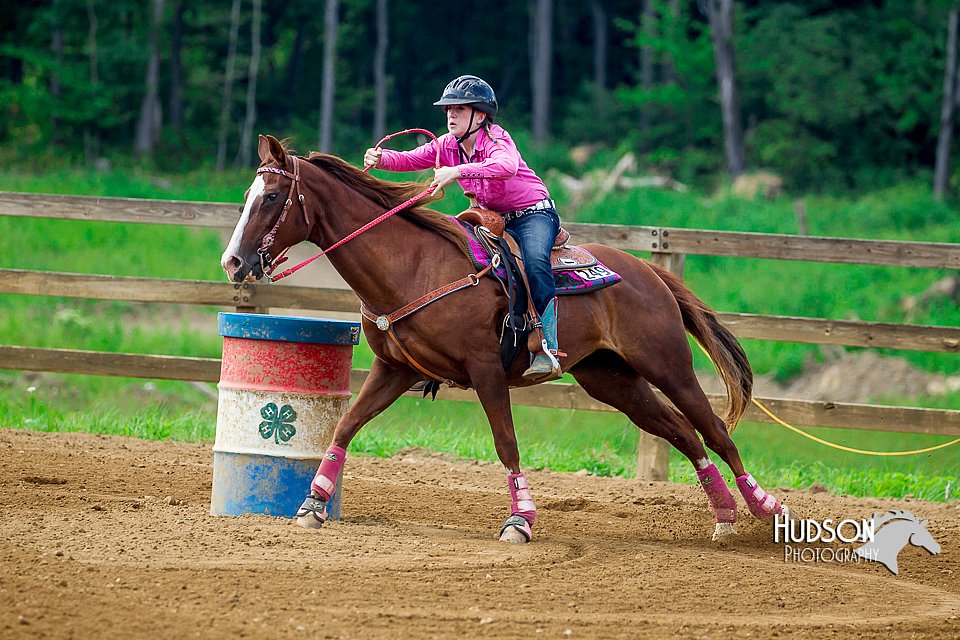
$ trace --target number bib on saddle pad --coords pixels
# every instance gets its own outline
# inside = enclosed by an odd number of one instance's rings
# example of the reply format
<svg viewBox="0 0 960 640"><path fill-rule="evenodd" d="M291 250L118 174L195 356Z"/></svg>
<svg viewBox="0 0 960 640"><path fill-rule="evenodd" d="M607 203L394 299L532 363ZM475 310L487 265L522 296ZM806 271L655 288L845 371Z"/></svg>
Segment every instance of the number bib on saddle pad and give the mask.
<svg viewBox="0 0 960 640"><path fill-rule="evenodd" d="M551 250L551 263L558 295L570 295L594 291L615 284L621 280L620 276L598 261L590 252L583 248L575 245L566 245Z"/></svg>
<svg viewBox="0 0 960 640"><path fill-rule="evenodd" d="M586 249L573 245L564 245L559 249L555 247L551 253L551 262L558 295L571 295L587 293L607 287L621 281L621 276L601 263ZM479 270L491 264L491 257L481 242L477 239L474 226L454 218L465 232L468 239L468 249L475 267ZM506 275L502 265L496 269L496 276L502 279Z"/></svg>

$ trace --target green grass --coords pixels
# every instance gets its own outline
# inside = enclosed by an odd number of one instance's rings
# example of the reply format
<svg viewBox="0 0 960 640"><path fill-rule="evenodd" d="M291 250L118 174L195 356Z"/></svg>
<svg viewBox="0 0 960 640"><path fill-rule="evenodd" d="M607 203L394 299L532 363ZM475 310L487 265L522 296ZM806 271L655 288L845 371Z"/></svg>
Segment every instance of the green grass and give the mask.
<svg viewBox="0 0 960 640"><path fill-rule="evenodd" d="M899 303L904 296L917 294L948 273L926 270L690 256L685 275L691 287L717 310L954 326L960 326L960 308L948 300L937 301L907 318ZM0 425L11 428L119 434L143 438L212 441L216 420L216 403L188 383L0 371ZM216 231L170 227L0 217L0 267L166 278L220 280L221 236ZM217 357L222 344L216 333L216 309L5 295L0 296L0 344ZM919 456L884 458L860 456L823 448L777 426L742 424L734 436L749 470L765 485L804 488L817 481L836 493L944 500L948 483L955 487L960 473L958 447ZM524 466L627 476L635 467L637 431L622 415L517 407L515 414ZM612 194L602 203L586 203L575 216L561 212L565 220L789 233L797 231L790 200L751 201L649 190ZM902 185L856 198L807 197L808 218L813 235L960 242L957 209L933 202L924 186ZM404 447L417 446L474 459L496 461L490 430L478 404L403 399L361 431L352 448L373 455L389 455ZM0 175L0 190L238 202L252 172L201 173L170 178L133 171L100 173L62 169L34 175L7 171ZM822 356L817 346L745 340L745 347L757 373L772 373L785 381ZM943 437L813 428L820 437L863 449L891 450L920 448L945 441ZM955 354L896 352L925 370L956 375L959 371ZM960 392L940 397L877 399L884 402L958 409ZM671 480L694 483L691 465L673 451ZM466 202L456 188L436 207L450 214ZM355 352L355 366L369 367L370 350L363 344ZM697 366L710 367L696 351Z"/></svg>
<svg viewBox="0 0 960 640"><path fill-rule="evenodd" d="M212 440L216 422L216 403L198 389L187 383L172 381L150 381L90 376L0 372L0 426L51 432L80 432L127 436L149 439L170 439L186 441Z"/></svg>

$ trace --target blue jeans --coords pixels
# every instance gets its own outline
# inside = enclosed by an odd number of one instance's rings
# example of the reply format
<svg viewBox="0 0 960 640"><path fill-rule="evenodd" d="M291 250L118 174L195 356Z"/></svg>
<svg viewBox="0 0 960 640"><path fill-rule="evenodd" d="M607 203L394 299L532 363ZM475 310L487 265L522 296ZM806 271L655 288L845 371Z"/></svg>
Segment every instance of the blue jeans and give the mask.
<svg viewBox="0 0 960 640"><path fill-rule="evenodd" d="M542 314L550 300L556 296L556 286L550 262L550 252L560 226L559 216L554 209L544 209L529 213L508 223L505 230L519 243L522 253L525 272L530 286L532 299L538 314Z"/></svg>

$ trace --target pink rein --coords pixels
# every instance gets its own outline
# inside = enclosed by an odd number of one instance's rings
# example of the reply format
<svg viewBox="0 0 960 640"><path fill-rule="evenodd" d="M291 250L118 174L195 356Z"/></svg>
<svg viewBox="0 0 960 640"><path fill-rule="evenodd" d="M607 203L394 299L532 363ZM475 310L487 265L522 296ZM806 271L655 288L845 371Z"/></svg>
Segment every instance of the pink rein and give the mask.
<svg viewBox="0 0 960 640"><path fill-rule="evenodd" d="M270 282L275 282L292 274L306 266L315 260L349 241L400 211L410 206L435 191L435 187L428 187L426 190L384 213L312 257L274 276L272 274L276 267L286 260L282 253L266 270L264 274ZM401 135L412 133L423 133L430 137L436 150L435 168L440 168L440 145L435 135L428 130L417 128L410 128L385 136L374 146L378 150L384 142ZM368 172L373 166L362 169L364 173ZM301 206L303 207L303 201L301 196ZM294 179L299 180L299 175Z"/></svg>

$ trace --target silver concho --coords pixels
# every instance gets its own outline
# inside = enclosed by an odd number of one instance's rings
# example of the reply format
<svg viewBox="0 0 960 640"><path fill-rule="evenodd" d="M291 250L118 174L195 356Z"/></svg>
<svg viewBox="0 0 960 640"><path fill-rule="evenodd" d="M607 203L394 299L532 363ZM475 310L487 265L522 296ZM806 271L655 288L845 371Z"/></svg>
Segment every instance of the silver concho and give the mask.
<svg viewBox="0 0 960 640"><path fill-rule="evenodd" d="M377 317L376 321L376 325L379 330L384 331L388 330L390 327L390 321L386 316L382 315Z"/></svg>

